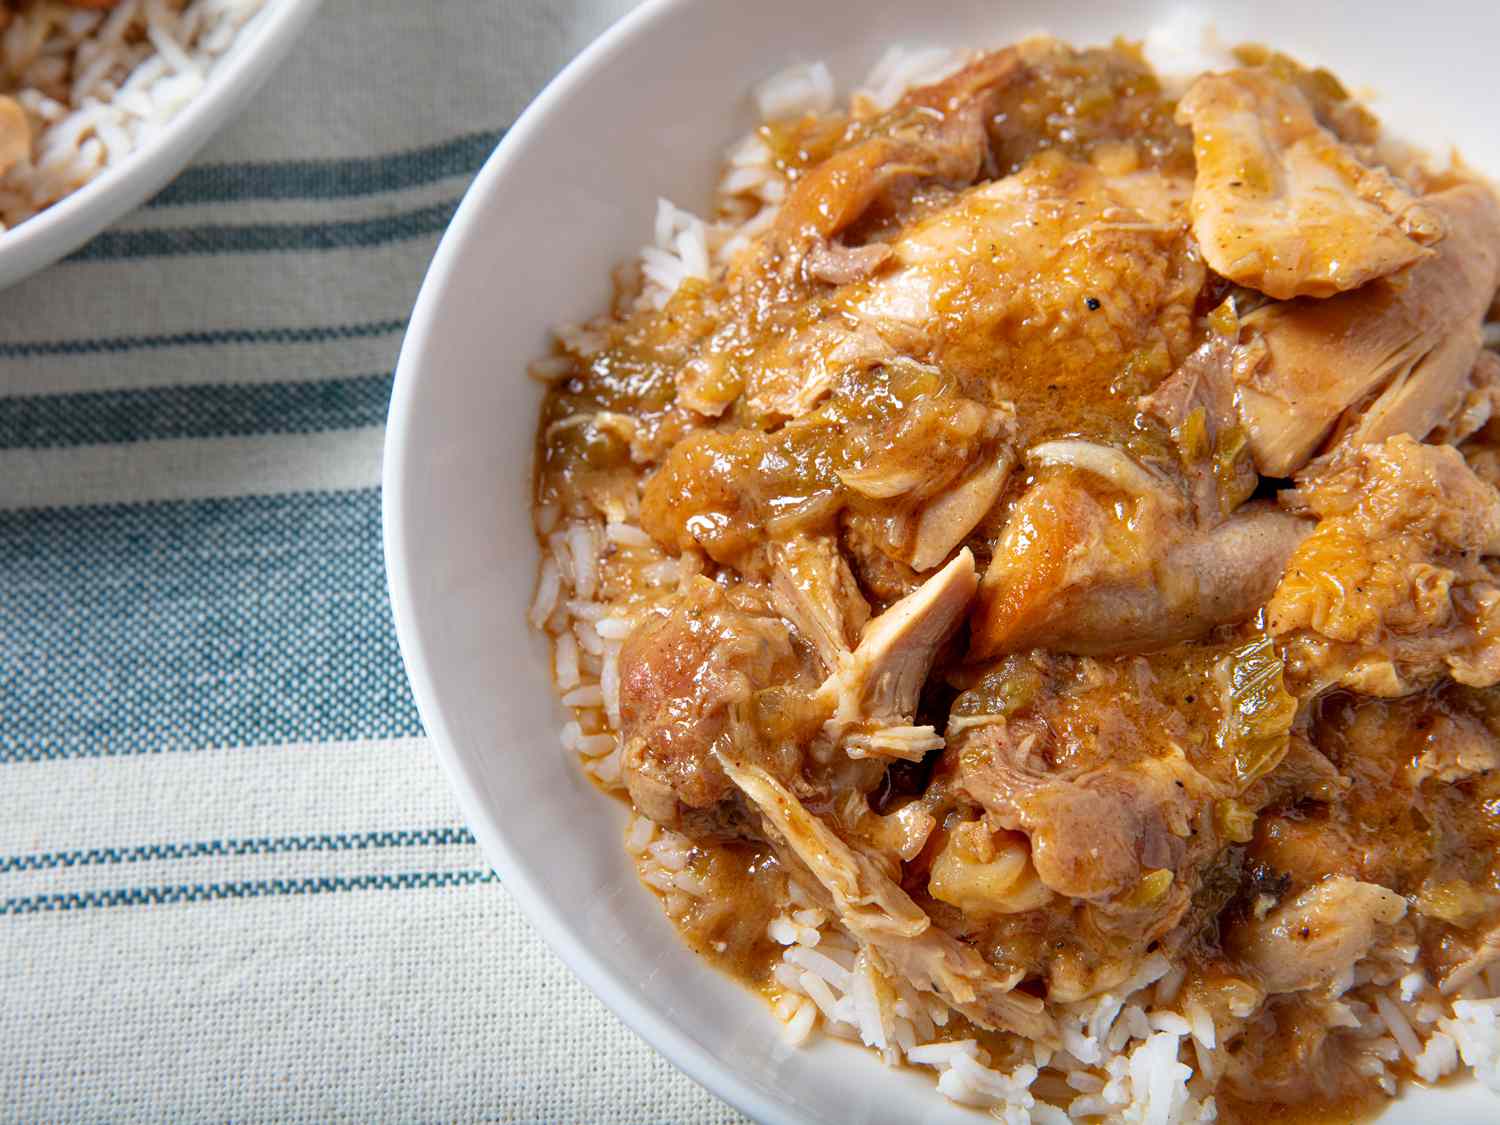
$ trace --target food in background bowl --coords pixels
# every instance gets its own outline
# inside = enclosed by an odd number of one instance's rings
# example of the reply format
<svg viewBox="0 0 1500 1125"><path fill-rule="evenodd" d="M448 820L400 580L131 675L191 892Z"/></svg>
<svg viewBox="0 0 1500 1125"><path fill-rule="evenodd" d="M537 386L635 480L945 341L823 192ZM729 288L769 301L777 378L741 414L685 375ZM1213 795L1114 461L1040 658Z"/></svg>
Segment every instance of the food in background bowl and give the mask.
<svg viewBox="0 0 1500 1125"><path fill-rule="evenodd" d="M0 6L0 215L0 229L15 226L88 183L160 131L203 87L215 64L266 0L8 0Z"/></svg>
<svg viewBox="0 0 1500 1125"><path fill-rule="evenodd" d="M1500 200L1462 165L1439 170L1392 142L1332 76L1259 48L1169 91L1129 44L1081 52L1044 38L975 57L892 51L842 109L824 67L798 67L757 89L766 124L731 151L712 223L662 203L653 246L619 276L610 314L559 332L559 349L531 369L551 384L540 422L535 522L545 550L532 619L552 637L557 685L574 714L562 737L601 786L632 801L626 848L690 946L766 994L795 1041L820 1029L937 1073L942 1093L1013 1119L1247 1120L1271 1102L1343 1120L1372 1109L1408 1078L1432 1082L1465 1066L1500 1086L1500 740L1500 499L1492 412L1500 359L1484 346L1500 277Z"/></svg>

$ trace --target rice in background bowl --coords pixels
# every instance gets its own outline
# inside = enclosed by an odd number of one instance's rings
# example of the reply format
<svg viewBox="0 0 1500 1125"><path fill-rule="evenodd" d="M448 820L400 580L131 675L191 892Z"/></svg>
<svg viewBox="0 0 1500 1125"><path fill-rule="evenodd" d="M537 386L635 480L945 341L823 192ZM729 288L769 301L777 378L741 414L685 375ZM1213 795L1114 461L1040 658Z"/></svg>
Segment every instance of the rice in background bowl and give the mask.
<svg viewBox="0 0 1500 1125"><path fill-rule="evenodd" d="M117 5L94 0L83 6L51 0L0 9L11 17L0 32L0 70L5 94L0 107L0 286L12 283L63 256L165 185L204 142L250 99L318 9L319 0L121 0Z"/></svg>
<svg viewBox="0 0 1500 1125"><path fill-rule="evenodd" d="M264 6L266 0L124 0L113 8L88 8L50 2L28 4L13 13L0 39L0 66L16 87L14 98L25 112L31 135L29 150L0 176L0 222L11 228L74 191L157 135L186 104L202 91L213 68L243 26Z"/></svg>

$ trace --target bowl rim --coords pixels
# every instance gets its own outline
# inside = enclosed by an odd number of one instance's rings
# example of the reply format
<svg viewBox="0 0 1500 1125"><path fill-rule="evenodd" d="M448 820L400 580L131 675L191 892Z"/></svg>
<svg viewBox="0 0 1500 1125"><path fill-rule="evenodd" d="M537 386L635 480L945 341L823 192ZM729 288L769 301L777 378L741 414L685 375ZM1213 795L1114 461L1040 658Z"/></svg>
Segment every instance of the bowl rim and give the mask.
<svg viewBox="0 0 1500 1125"><path fill-rule="evenodd" d="M148 141L74 191L0 234L0 285L15 283L63 258L163 188L205 143L247 104L282 61L323 0L269 0L240 31L245 41L235 41L212 69L203 88Z"/></svg>
<svg viewBox="0 0 1500 1125"><path fill-rule="evenodd" d="M746 1115L762 1122L792 1122L801 1117L790 1103L741 1078L621 982L577 936L561 913L552 909L494 819L455 744L429 668L427 639L415 616L415 597L406 560L411 548L406 532L406 499L403 492L408 456L409 422L427 340L460 255L494 185L506 174L531 136L541 130L550 108L584 83L597 65L693 0L645 0L598 36L548 83L510 127L467 190L429 264L402 342L395 374L382 457L383 550L397 639L418 710L435 756L481 849L523 914L574 975L625 1024L693 1080Z"/></svg>

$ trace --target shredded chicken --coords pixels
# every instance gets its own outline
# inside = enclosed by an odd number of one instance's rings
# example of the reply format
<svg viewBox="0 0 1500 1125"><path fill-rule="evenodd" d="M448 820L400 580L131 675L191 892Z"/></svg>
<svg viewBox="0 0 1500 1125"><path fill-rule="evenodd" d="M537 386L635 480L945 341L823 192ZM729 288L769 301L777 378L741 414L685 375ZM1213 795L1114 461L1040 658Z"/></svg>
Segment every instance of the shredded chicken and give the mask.
<svg viewBox="0 0 1500 1125"><path fill-rule="evenodd" d="M734 604L721 588L703 578L689 583L682 602L668 614L649 616L631 635L620 654L622 764L633 801L642 812L664 824L677 824L684 808L705 809L721 801L730 788L713 755L714 745L743 737L741 711L750 703L754 691L794 672L797 666L786 628L779 618Z"/></svg>
<svg viewBox="0 0 1500 1125"><path fill-rule="evenodd" d="M1191 353L1152 393L1138 399L1142 414L1156 418L1169 427L1179 447L1184 481L1198 524L1212 524L1252 496L1257 480L1236 406L1233 373L1236 350L1225 329L1216 325L1206 341Z"/></svg>
<svg viewBox="0 0 1500 1125"><path fill-rule="evenodd" d="M827 669L831 671L849 654L870 615L870 608L857 586L844 557L829 538L796 536L788 540L775 542L769 547L772 567L771 586L773 600L779 613L796 627L800 635L815 648Z"/></svg>
<svg viewBox="0 0 1500 1125"><path fill-rule="evenodd" d="M844 925L877 953L885 964L923 991L936 992L983 1028L1011 1030L1046 1044L1056 1043L1056 1032L1037 999L1013 991L1015 980L1002 978L971 949L934 927L926 913L869 859L847 845L766 772L723 755L723 768L828 892Z"/></svg>
<svg viewBox="0 0 1500 1125"><path fill-rule="evenodd" d="M866 624L856 649L841 661L819 690L819 697L829 702L833 713L826 728L835 735L859 724L898 722L915 714L918 697L940 647L957 628L978 584L972 554L966 549L920 587Z"/></svg>

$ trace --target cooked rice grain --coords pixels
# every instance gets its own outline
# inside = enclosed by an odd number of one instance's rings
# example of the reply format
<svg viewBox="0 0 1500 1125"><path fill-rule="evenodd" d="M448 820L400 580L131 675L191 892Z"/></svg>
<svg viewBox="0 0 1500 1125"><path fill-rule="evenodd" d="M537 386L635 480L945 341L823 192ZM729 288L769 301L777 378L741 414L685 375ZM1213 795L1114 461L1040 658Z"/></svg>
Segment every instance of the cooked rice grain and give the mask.
<svg viewBox="0 0 1500 1125"><path fill-rule="evenodd" d="M15 97L26 112L33 131L31 155L0 176L0 227L12 227L72 193L152 139L207 85L212 69L266 0L125 0L109 12L93 12L46 0L21 8L0 38L0 57L16 84Z"/></svg>

